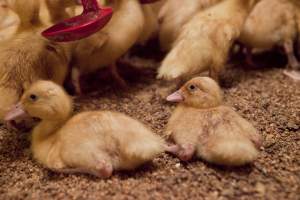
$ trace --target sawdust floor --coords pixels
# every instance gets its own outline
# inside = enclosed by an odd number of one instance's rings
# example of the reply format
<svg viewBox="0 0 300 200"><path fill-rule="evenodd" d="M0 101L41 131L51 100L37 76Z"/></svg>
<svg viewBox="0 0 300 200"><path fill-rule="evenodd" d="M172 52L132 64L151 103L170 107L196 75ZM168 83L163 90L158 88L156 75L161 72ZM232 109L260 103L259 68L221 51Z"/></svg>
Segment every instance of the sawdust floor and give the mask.
<svg viewBox="0 0 300 200"><path fill-rule="evenodd" d="M300 90L299 85L282 75L282 69L276 68L253 70L247 70L240 68L229 69L226 75L227 79L223 83L226 103L232 106L244 117L252 122L265 138L264 147L258 160L252 165L233 169L214 166L199 160L195 160L189 163L182 163L178 159L166 154L154 160L152 164L143 167L137 171L128 173L122 172L115 173L111 179L103 180L84 175L66 175L53 173L45 169L32 160L28 149L30 144L26 139L29 134L23 133L9 132L4 127L0 127L0 199L111 199L230 199L300 199ZM76 98L76 111L100 109L106 109L120 111L144 122L158 134L162 135L169 116L175 106L165 102L156 92L159 87L159 83L155 78L155 72L150 70L143 74L135 74L137 78L131 82L129 91L122 91L113 87L109 83L97 83L99 88L97 92L93 92L84 97Z"/></svg>

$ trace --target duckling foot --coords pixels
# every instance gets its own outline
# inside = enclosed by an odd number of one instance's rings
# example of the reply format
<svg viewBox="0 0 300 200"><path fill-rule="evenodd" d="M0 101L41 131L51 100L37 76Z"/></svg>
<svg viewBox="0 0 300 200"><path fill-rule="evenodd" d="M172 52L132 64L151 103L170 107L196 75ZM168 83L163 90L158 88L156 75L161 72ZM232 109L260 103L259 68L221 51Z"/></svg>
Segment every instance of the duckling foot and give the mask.
<svg viewBox="0 0 300 200"><path fill-rule="evenodd" d="M181 160L183 161L187 161L191 159L193 156L195 151L195 147L191 144L184 144L180 146L176 145L168 146L166 149L166 151L175 155Z"/></svg>
<svg viewBox="0 0 300 200"><path fill-rule="evenodd" d="M100 178L107 178L111 177L113 172L113 168L111 164L104 161L100 161L102 162L99 162L97 168L96 166L96 171L95 175Z"/></svg>
<svg viewBox="0 0 300 200"><path fill-rule="evenodd" d="M127 88L128 90L128 86L126 82L121 76L118 71L118 69L116 63L114 63L110 65L110 68L109 66L112 76L121 88L126 90Z"/></svg>
<svg viewBox="0 0 300 200"><path fill-rule="evenodd" d="M300 72L295 70L284 70L284 72L283 73L287 76L293 79L294 81L299 82L300 80Z"/></svg>
<svg viewBox="0 0 300 200"><path fill-rule="evenodd" d="M193 156L195 151L195 147L193 145L189 144L185 144L181 146L181 150L178 152L178 156L180 160L185 161L186 161L190 160Z"/></svg>

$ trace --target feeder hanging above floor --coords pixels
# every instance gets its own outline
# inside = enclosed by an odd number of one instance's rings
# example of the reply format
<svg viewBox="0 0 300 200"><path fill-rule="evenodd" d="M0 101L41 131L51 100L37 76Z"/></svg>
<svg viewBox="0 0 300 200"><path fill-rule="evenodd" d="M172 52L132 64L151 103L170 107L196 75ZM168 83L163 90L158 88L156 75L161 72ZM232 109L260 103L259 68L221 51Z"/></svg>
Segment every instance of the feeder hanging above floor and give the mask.
<svg viewBox="0 0 300 200"><path fill-rule="evenodd" d="M97 32L105 26L110 20L112 16L113 12L112 8L108 7L99 7L97 0L81 0L83 7L83 12L81 15L73 17L74 18L67 19L53 26L42 32L43 36L50 40L58 42L66 42L78 40L82 39L91 35Z"/></svg>

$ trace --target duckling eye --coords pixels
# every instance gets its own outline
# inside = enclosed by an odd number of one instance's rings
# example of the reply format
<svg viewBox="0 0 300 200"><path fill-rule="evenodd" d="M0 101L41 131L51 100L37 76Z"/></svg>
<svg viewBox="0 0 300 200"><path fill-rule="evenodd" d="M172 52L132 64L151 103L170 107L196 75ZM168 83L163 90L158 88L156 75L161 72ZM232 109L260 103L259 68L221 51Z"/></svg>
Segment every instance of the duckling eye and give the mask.
<svg viewBox="0 0 300 200"><path fill-rule="evenodd" d="M195 91L197 89L195 85L190 85L189 88L190 91Z"/></svg>
<svg viewBox="0 0 300 200"><path fill-rule="evenodd" d="M38 98L35 94L31 94L30 97L30 98L32 101L36 101Z"/></svg>

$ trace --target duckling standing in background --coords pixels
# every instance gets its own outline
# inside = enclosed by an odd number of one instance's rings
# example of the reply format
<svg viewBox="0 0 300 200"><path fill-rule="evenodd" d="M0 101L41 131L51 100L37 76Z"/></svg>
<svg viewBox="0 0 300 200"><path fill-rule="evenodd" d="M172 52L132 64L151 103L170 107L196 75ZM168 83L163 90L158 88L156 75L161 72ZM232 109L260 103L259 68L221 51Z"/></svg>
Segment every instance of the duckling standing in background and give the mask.
<svg viewBox="0 0 300 200"><path fill-rule="evenodd" d="M142 11L143 11L144 19L143 31L142 31L138 40L138 43L143 45L157 34L158 30L158 17L155 11L153 6L150 4L144 4L146 5L141 5Z"/></svg>
<svg viewBox="0 0 300 200"><path fill-rule="evenodd" d="M26 113L43 121L33 129L31 149L34 158L46 167L53 170L61 172L78 172L87 173L104 178L109 178L112 174L113 170L132 170L144 163L152 160L166 149L165 143L161 138L153 133L141 123L123 114L109 111L94 111L81 113L71 117L73 105L71 99L59 85L49 81L39 81L34 84L24 93L19 104L6 117L7 120L12 120L19 115Z"/></svg>
<svg viewBox="0 0 300 200"><path fill-rule="evenodd" d="M163 5L159 13L159 34L160 46L163 51L169 51L172 47L174 42L178 37L182 28L196 13L209 7L217 3L222 0L199 0L185 1L171 0L167 0Z"/></svg>
<svg viewBox="0 0 300 200"><path fill-rule="evenodd" d="M178 156L181 160L185 161L190 160L195 153L199 157L209 162L222 165L234 166L243 165L254 161L259 154L258 150L262 143L262 139L257 130L247 121L235 112L232 108L222 105L222 97L221 90L216 82L210 78L206 77L198 77L189 81L178 91L167 97L167 100L171 102L181 102L175 110L170 119L167 126L167 132L176 145L169 148L169 151Z"/></svg>
<svg viewBox="0 0 300 200"><path fill-rule="evenodd" d="M6 3L0 1L0 42L8 39L14 36L15 32L16 33L19 22L19 19L16 13L15 13L10 9L8 8Z"/></svg>
<svg viewBox="0 0 300 200"><path fill-rule="evenodd" d="M7 111L18 101L21 96L23 91L34 82L41 79L52 80L59 84L63 84L66 76L71 55L70 48L70 44L60 44L49 41L41 37L39 31L44 28L40 21L39 14L39 1L35 0L18 0L8 5L20 16L20 24L18 28L16 36L8 40L1 43L0 48L0 121L2 121Z"/></svg>
<svg viewBox="0 0 300 200"><path fill-rule="evenodd" d="M254 48L264 50L269 50L276 46L284 47L288 60L288 68L284 73L289 76L295 80L300 80L300 65L295 55L293 46L298 34L300 29L298 28L297 23L298 18L297 14L300 10L289 0L262 0L256 5L250 14L246 21L242 32L240 37L240 41L246 46L247 56L247 63L250 65L255 65L252 60L251 51Z"/></svg>
<svg viewBox="0 0 300 200"><path fill-rule="evenodd" d="M185 78L209 70L210 76L216 80L219 78L219 74L223 69L228 57L229 51L233 43L239 36L245 20L257 0L225 0L216 5L198 13L191 18L182 29L180 34L174 44L172 49L163 61L161 66L158 71L158 77L167 80L172 80L180 78Z"/></svg>
<svg viewBox="0 0 300 200"><path fill-rule="evenodd" d="M113 76L118 83L123 87L126 88L126 83L118 73L117 68L116 61L130 49L139 39L143 30L145 20L141 6L138 0L114 0L112 6L114 9L114 13L112 18L105 28L93 35L85 39L79 41L74 53L74 63L72 75L74 85L76 89L77 93L81 93L80 78L81 75L93 72L105 66L109 66Z"/></svg>

